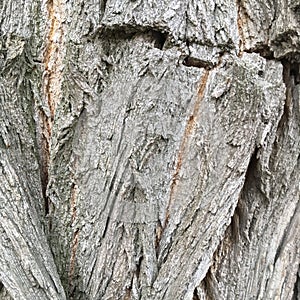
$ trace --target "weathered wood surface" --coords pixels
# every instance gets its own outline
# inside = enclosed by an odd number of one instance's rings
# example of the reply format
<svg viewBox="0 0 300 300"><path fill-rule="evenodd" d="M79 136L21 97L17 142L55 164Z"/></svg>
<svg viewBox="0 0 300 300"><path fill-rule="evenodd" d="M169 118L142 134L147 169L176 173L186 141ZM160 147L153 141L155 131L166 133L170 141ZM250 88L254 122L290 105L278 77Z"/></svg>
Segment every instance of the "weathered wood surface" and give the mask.
<svg viewBox="0 0 300 300"><path fill-rule="evenodd" d="M299 147L300 33L300 2L291 0L271 1L116 1L81 1L51 0L47 2L3 0L0 4L1 11L0 26L0 255L0 299L173 299L300 299Z"/></svg>

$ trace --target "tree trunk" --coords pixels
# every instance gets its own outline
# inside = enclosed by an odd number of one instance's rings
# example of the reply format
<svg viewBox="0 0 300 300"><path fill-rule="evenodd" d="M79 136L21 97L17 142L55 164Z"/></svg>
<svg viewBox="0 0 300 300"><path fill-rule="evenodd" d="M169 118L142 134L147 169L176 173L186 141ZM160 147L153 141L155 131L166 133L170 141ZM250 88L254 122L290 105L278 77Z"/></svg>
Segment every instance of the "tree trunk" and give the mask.
<svg viewBox="0 0 300 300"><path fill-rule="evenodd" d="M299 168L300 20L300 4L298 0L250 1L244 0L186 1L50 0L46 1L22 0L2 0L0 6L0 240L0 299L77 299L171 299L300 299L299 249L300 233Z"/></svg>

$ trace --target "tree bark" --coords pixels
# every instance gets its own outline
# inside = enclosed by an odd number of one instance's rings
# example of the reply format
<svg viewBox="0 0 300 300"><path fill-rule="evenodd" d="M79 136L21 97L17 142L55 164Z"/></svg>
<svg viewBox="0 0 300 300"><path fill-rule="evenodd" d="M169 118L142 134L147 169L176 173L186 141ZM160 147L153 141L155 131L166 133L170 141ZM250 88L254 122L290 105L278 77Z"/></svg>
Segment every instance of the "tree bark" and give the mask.
<svg viewBox="0 0 300 300"><path fill-rule="evenodd" d="M299 168L300 76L300 2L295 0L253 1L238 0L188 1L47 0L41 3L33 0L3 0L0 6L0 188L0 299L154 299L300 299L300 233Z"/></svg>

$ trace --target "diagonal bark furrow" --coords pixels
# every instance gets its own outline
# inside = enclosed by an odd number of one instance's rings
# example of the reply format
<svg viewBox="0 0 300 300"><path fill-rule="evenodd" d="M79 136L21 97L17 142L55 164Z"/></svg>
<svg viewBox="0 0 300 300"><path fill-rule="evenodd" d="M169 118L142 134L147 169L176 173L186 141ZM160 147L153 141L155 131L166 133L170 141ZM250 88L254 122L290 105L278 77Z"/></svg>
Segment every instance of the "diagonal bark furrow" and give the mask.
<svg viewBox="0 0 300 300"><path fill-rule="evenodd" d="M291 242L293 239L293 237L297 231L297 227L299 231L300 225L299 219L300 213L300 201L298 201L297 205L293 214L290 220L289 221L287 228L286 228L283 236L278 244L277 249L274 260L275 265L280 256L287 246L287 244Z"/></svg>

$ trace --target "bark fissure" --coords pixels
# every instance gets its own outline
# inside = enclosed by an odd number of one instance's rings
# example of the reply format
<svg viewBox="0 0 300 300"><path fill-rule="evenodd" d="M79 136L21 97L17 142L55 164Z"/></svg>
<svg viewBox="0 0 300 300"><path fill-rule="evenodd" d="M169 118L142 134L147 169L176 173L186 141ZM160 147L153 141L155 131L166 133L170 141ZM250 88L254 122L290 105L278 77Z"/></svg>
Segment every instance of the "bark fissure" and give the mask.
<svg viewBox="0 0 300 300"><path fill-rule="evenodd" d="M183 61L183 65L187 66L188 67L193 67L209 69L213 67L213 64L207 61L199 59L200 58L195 58L190 56L186 56Z"/></svg>
<svg viewBox="0 0 300 300"><path fill-rule="evenodd" d="M212 256L211 264L204 277L201 283L202 287L205 291L206 295L206 299L215 299L219 296L216 293L217 289L216 282L213 275L212 268L215 268L214 263L218 260L217 256L221 251L224 241L230 236L231 247L235 247L240 241L240 237L243 237L249 240L249 238L244 236L243 232L246 219L247 216L245 212L242 195L248 190L249 183L255 181L255 177L258 159L257 155L259 150L256 146L252 152L245 175L243 187L241 189L240 195L237 202L230 222L225 231L225 238L219 241L219 243L214 252Z"/></svg>
<svg viewBox="0 0 300 300"><path fill-rule="evenodd" d="M285 85L286 89L286 98L284 107L284 111L278 126L277 132L280 128L282 131L285 125L285 124L288 120L290 115L290 107L291 109L293 102L297 107L298 98L297 100L294 93L295 89L295 85L299 84L300 82L300 64L298 63L292 63L286 60L282 60L283 70L283 81Z"/></svg>
<svg viewBox="0 0 300 300"><path fill-rule="evenodd" d="M76 202L78 195L78 187L75 183L72 187L71 192L71 198L70 196L71 202L71 225L73 225L76 218L77 213L77 209Z"/></svg>
<svg viewBox="0 0 300 300"><path fill-rule="evenodd" d="M79 229L76 229L74 227L76 219L77 213L77 206L78 190L78 186L74 183L71 190L70 204L71 208L71 228L74 228L74 232L71 243L69 268L68 277L68 283L69 293L70 299L73 299L74 294L75 290L75 286L73 281L75 270L76 258L76 254L78 246L79 240Z"/></svg>
<svg viewBox="0 0 300 300"><path fill-rule="evenodd" d="M194 290L194 291L192 300L200 300L199 295L198 297L197 289Z"/></svg>
<svg viewBox="0 0 300 300"><path fill-rule="evenodd" d="M256 49L246 50L244 50L244 52L251 53L256 53L260 55L262 57L269 60L275 60L274 56L274 52L271 50L269 46L265 45L264 46Z"/></svg>

